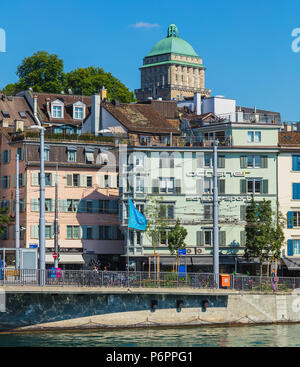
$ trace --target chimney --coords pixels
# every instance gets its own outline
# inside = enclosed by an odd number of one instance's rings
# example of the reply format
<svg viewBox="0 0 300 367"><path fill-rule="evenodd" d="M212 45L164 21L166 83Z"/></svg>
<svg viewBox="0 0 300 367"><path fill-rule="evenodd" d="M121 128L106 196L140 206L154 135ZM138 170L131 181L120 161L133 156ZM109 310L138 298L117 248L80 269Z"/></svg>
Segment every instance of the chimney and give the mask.
<svg viewBox="0 0 300 367"><path fill-rule="evenodd" d="M36 94L34 97L34 109L33 107L34 111L34 116L36 119L37 115L37 98L38 98Z"/></svg>
<svg viewBox="0 0 300 367"><path fill-rule="evenodd" d="M95 134L96 135L98 135L98 131L101 130L100 117L100 108L102 108L100 104L101 102L101 96L98 94L96 94L92 96L91 116L91 132Z"/></svg>
<svg viewBox="0 0 300 367"><path fill-rule="evenodd" d="M201 94L199 93L195 93L194 96L194 111L196 114L197 115L201 115Z"/></svg>
<svg viewBox="0 0 300 367"><path fill-rule="evenodd" d="M107 98L107 89L103 86L101 90L101 101L105 101Z"/></svg>

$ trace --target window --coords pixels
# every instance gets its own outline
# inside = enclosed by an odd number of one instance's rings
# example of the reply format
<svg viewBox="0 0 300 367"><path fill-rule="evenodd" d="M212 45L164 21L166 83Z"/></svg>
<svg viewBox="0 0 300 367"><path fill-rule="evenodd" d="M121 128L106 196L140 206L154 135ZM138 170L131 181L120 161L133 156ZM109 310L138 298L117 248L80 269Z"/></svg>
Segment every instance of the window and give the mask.
<svg viewBox="0 0 300 367"><path fill-rule="evenodd" d="M52 173L45 173L45 186L51 186L52 184Z"/></svg>
<svg viewBox="0 0 300 367"><path fill-rule="evenodd" d="M45 210L46 212L50 212L51 210L52 199L45 199Z"/></svg>
<svg viewBox="0 0 300 367"><path fill-rule="evenodd" d="M79 187L80 185L80 175L78 174L73 174L73 186L75 187Z"/></svg>
<svg viewBox="0 0 300 367"><path fill-rule="evenodd" d="M211 246L212 244L212 230L205 230L204 233L204 245Z"/></svg>
<svg viewBox="0 0 300 367"><path fill-rule="evenodd" d="M70 212L76 212L79 204L79 200L77 199L68 199L66 200L67 204L67 211Z"/></svg>
<svg viewBox="0 0 300 367"><path fill-rule="evenodd" d="M74 150L68 150L67 153L67 161L70 162L76 162L76 151Z"/></svg>
<svg viewBox="0 0 300 367"><path fill-rule="evenodd" d="M300 171L300 156L292 156L292 170L295 171Z"/></svg>
<svg viewBox="0 0 300 367"><path fill-rule="evenodd" d="M212 179L210 178L205 177L204 180L204 193L212 193L212 188L213 184L212 183Z"/></svg>
<svg viewBox="0 0 300 367"><path fill-rule="evenodd" d="M256 143L261 142L261 132L255 132L254 141Z"/></svg>
<svg viewBox="0 0 300 367"><path fill-rule="evenodd" d="M10 150L4 150L2 153L2 163L5 164L10 162Z"/></svg>
<svg viewBox="0 0 300 367"><path fill-rule="evenodd" d="M21 147L19 147L18 149L17 147L16 154L17 156L18 154L19 158L20 161L24 159L24 153L23 155L24 149Z"/></svg>
<svg viewBox="0 0 300 367"><path fill-rule="evenodd" d="M93 185L93 179L92 181L93 177L91 176L87 176L87 187L92 187Z"/></svg>
<svg viewBox="0 0 300 367"><path fill-rule="evenodd" d="M83 119L83 107L75 107L74 112L75 113L74 118L77 119Z"/></svg>
<svg viewBox="0 0 300 367"><path fill-rule="evenodd" d="M212 220L213 218L213 206L210 204L206 204L208 205L204 205L204 220Z"/></svg>
<svg viewBox="0 0 300 367"><path fill-rule="evenodd" d="M143 193L144 191L144 179L138 176L136 178L136 192L139 193Z"/></svg>
<svg viewBox="0 0 300 367"><path fill-rule="evenodd" d="M261 193L262 191L262 180L258 179L250 179L248 180L247 181L247 193Z"/></svg>
<svg viewBox="0 0 300 367"><path fill-rule="evenodd" d="M50 149L49 148L45 148L44 151L44 161L49 161Z"/></svg>
<svg viewBox="0 0 300 367"><path fill-rule="evenodd" d="M88 213L92 213L93 211L93 201L91 200L87 200L86 203L86 212Z"/></svg>
<svg viewBox="0 0 300 367"><path fill-rule="evenodd" d="M161 231L160 234L160 244L162 245L166 245L167 247L168 243L168 232L170 231L166 230L165 231Z"/></svg>
<svg viewBox="0 0 300 367"><path fill-rule="evenodd" d="M62 106L52 106L52 117L55 118L62 118Z"/></svg>
<svg viewBox="0 0 300 367"><path fill-rule="evenodd" d="M204 166L207 167L211 167L212 165L212 155L209 153L204 153Z"/></svg>
<svg viewBox="0 0 300 367"><path fill-rule="evenodd" d="M174 219L174 211L175 207L174 204L163 204L161 205L160 206L160 216L161 218L170 219Z"/></svg>
<svg viewBox="0 0 300 367"><path fill-rule="evenodd" d="M104 184L105 188L109 188L110 187L109 183L110 179L109 181L109 175L104 175Z"/></svg>
<svg viewBox="0 0 300 367"><path fill-rule="evenodd" d="M143 145L151 145L152 141L152 137L150 136L140 136L140 144Z"/></svg>
<svg viewBox="0 0 300 367"><path fill-rule="evenodd" d="M247 159L247 168L260 168L261 166L261 156L256 155L254 156L248 156Z"/></svg>
<svg viewBox="0 0 300 367"><path fill-rule="evenodd" d="M87 227L86 230L86 239L93 239L92 227Z"/></svg>
<svg viewBox="0 0 300 367"><path fill-rule="evenodd" d="M47 239L51 239L52 237L52 227L50 225L46 225L45 228L45 238Z"/></svg>
<svg viewBox="0 0 300 367"><path fill-rule="evenodd" d="M300 227L300 212L293 212L293 226L296 227Z"/></svg>
<svg viewBox="0 0 300 367"><path fill-rule="evenodd" d="M4 190L5 189L10 187L10 176L2 176L1 179L1 186Z"/></svg>
<svg viewBox="0 0 300 367"><path fill-rule="evenodd" d="M67 227L67 239L79 239L80 235L79 237L79 226L75 226L69 225Z"/></svg>
<svg viewBox="0 0 300 367"><path fill-rule="evenodd" d="M159 188L161 193L174 193L175 191L174 178L160 178L160 188Z"/></svg>

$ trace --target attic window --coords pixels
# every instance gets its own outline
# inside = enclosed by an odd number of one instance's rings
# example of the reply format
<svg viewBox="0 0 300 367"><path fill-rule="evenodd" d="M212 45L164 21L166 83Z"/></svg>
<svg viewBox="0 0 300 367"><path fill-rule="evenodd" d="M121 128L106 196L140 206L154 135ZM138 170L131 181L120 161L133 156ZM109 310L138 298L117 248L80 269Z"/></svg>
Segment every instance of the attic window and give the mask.
<svg viewBox="0 0 300 367"><path fill-rule="evenodd" d="M19 114L21 118L26 118L27 116L26 117L26 112L22 111L20 111Z"/></svg>
<svg viewBox="0 0 300 367"><path fill-rule="evenodd" d="M52 117L57 118L62 118L62 106L53 106L52 109Z"/></svg>
<svg viewBox="0 0 300 367"><path fill-rule="evenodd" d="M1 111L3 116L5 117L3 118L9 118L10 116L9 112L4 110Z"/></svg>
<svg viewBox="0 0 300 367"><path fill-rule="evenodd" d="M75 114L74 112L74 118L77 119L83 119L83 107L75 107L74 110Z"/></svg>

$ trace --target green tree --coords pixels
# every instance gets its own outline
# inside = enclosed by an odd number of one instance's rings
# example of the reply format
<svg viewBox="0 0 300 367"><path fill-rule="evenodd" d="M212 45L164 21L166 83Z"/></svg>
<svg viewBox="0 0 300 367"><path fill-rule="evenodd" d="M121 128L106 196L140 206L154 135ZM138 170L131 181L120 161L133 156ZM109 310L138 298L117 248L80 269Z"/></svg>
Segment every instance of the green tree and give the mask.
<svg viewBox="0 0 300 367"><path fill-rule="evenodd" d="M270 258L280 258L281 249L284 239L282 228L283 228L284 224L282 217L279 213L274 213L271 206L271 201L262 200L257 203L252 195L251 203L247 206L246 213L246 246L244 256L247 261L254 258L258 258L260 265L260 275L262 275L262 267L265 260L269 261Z"/></svg>
<svg viewBox="0 0 300 367"><path fill-rule="evenodd" d="M10 218L8 214L7 213L8 208L0 208L0 236L2 235L10 221Z"/></svg>
<svg viewBox="0 0 300 367"><path fill-rule="evenodd" d="M21 88L21 90L25 90L31 87L35 92L60 93L63 89L64 84L63 82L64 78L64 74L63 70L64 66L63 61L58 56L54 54L50 54L44 51L38 51L31 56L24 59L17 69L17 73L16 73L19 77L18 88Z"/></svg>
<svg viewBox="0 0 300 367"><path fill-rule="evenodd" d="M107 96L110 101L114 99L119 101L125 103L133 102L135 100L133 91L131 91L122 83L110 73L106 73L102 68L90 66L86 68L78 68L75 70L65 74L65 90L71 89L75 94L91 95L99 92L102 87L105 87L107 90Z"/></svg>
<svg viewBox="0 0 300 367"><path fill-rule="evenodd" d="M161 215L161 209L163 205L162 203L162 199L155 196L151 196L149 200L146 207L145 211L145 215L147 219L146 235L151 238L154 250L154 254L156 257L156 247L160 244L161 234L166 230L167 224L166 220Z"/></svg>
<svg viewBox="0 0 300 367"><path fill-rule="evenodd" d="M168 232L168 244L169 250L172 255L176 254L176 266L178 270L178 258L179 250L181 249L185 249L186 247L185 239L187 235L187 231L184 227L180 226L180 220L178 219L177 218L175 226Z"/></svg>

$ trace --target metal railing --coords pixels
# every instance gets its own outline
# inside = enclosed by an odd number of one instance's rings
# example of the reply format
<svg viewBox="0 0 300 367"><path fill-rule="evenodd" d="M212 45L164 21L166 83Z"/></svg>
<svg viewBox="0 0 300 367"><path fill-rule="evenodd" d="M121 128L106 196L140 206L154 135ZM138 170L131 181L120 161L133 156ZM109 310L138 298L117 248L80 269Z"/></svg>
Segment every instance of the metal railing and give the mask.
<svg viewBox="0 0 300 367"><path fill-rule="evenodd" d="M241 291L270 292L275 291L292 291L300 287L300 278L292 277L279 277L275 278L263 276L227 275L220 275L216 276L211 273L185 273L162 272L158 273L150 272L105 271L83 270L58 270L48 269L44 271L27 269L15 270L10 269L6 270L0 270L0 286L10 285L33 286L40 286L40 276L45 280L45 286L56 286L95 287L136 288L179 288L202 289L213 289L217 287L217 280L220 288ZM227 279L224 284L221 278L225 276Z"/></svg>

